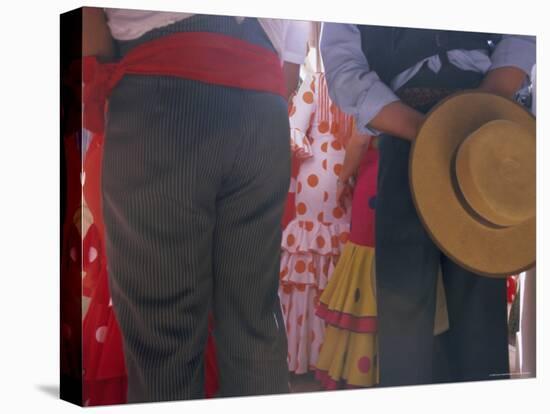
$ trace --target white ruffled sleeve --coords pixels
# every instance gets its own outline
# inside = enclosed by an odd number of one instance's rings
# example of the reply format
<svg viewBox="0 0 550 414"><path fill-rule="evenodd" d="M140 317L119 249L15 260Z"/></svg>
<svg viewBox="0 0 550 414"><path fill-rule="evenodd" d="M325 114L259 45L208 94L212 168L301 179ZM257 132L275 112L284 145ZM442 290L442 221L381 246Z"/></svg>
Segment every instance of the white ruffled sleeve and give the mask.
<svg viewBox="0 0 550 414"><path fill-rule="evenodd" d="M317 108L316 79L314 75L308 74L298 90L291 99L289 106L290 137L291 149L296 157L302 159L312 157L311 143L307 135L310 128L311 122Z"/></svg>

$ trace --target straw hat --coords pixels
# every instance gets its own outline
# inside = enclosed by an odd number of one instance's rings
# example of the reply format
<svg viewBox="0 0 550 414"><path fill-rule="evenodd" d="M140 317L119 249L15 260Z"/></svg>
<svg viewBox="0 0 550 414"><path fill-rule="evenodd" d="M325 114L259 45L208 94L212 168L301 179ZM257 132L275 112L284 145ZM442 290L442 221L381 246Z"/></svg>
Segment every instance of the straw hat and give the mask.
<svg viewBox="0 0 550 414"><path fill-rule="evenodd" d="M429 113L412 147L410 162L410 182L415 206L424 225L433 240L446 255L463 267L475 273L493 277L502 277L520 272L534 266L536 258L536 157L535 118L519 105L505 98L487 93L469 91L453 95L440 103Z"/></svg>

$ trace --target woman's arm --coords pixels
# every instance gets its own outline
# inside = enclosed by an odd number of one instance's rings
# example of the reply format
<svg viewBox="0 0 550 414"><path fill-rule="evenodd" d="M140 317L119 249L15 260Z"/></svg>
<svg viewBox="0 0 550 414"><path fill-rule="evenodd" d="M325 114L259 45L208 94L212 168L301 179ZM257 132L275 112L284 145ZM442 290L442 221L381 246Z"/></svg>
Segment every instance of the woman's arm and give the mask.
<svg viewBox="0 0 550 414"><path fill-rule="evenodd" d="M346 208L346 200L352 196L352 188L349 181L350 177L356 174L362 159L369 145L371 136L366 134L360 134L355 131L347 144L343 166L337 183L337 202L342 208Z"/></svg>
<svg viewBox="0 0 550 414"><path fill-rule="evenodd" d="M312 84L318 85L317 77L312 74L308 74L295 94L291 96L289 103L289 112L290 140L291 150L296 158L302 160L313 156L309 139L306 134L310 128L310 124L313 116L317 109L317 95Z"/></svg>

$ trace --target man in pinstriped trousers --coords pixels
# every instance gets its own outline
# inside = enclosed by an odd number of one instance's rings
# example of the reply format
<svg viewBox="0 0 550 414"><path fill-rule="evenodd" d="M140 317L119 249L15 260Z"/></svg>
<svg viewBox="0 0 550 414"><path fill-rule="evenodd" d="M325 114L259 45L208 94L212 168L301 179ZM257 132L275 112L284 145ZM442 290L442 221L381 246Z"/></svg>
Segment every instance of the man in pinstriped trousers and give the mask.
<svg viewBox="0 0 550 414"><path fill-rule="evenodd" d="M196 398L203 398L203 355L207 334L207 315L212 308L215 318L215 337L220 376L220 397L288 392L287 343L277 292L281 233L280 222L290 177L289 132L286 100L275 94L210 84L176 77L126 75L109 97L103 167L103 200L111 291L116 314L123 336L129 384L128 402L138 402ZM136 45L172 31L211 31L239 37L272 50L272 45L256 19L247 19L239 26L232 17L198 15L173 24L166 29L154 29L135 41L117 43L122 55Z"/></svg>

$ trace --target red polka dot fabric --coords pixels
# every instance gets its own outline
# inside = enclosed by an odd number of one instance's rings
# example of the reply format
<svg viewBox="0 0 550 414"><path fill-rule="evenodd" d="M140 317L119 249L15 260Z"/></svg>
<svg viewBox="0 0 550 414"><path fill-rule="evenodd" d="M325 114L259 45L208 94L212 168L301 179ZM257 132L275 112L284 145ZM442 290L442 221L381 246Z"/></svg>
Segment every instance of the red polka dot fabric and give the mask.
<svg viewBox="0 0 550 414"><path fill-rule="evenodd" d="M325 325L315 314L315 307L323 290L330 279L343 247L349 237L350 212L336 205L336 183L342 168L345 152L343 147L334 134L334 112L321 114L319 95L320 91L326 92L326 82L320 82L320 74L310 74L289 103L291 134L291 148L295 157L300 161L296 177L295 218L286 225L283 235L280 274L281 287L279 291L287 332L289 348L289 370L295 373L304 373L314 367L323 341Z"/></svg>

